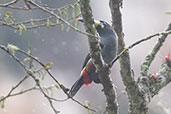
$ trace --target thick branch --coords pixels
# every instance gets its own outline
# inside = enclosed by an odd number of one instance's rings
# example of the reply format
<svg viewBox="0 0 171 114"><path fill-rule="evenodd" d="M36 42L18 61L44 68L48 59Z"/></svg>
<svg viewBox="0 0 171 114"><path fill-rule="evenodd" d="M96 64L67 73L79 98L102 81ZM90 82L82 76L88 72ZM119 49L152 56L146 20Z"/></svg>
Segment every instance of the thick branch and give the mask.
<svg viewBox="0 0 171 114"><path fill-rule="evenodd" d="M139 93L139 89L137 84L131 72L131 68L130 61L129 52L127 51L125 51L123 55L124 56L121 56L119 60L121 69L121 74L123 82L126 88L127 93L129 98L129 110L131 110L131 107L136 105L134 105L134 104L139 101L137 100L142 98L138 95ZM123 38L122 25L122 16L120 11L120 7L122 3L121 2L123 1L119 0L110 0L109 4L110 6L112 17L112 23L115 30L118 35L118 53L120 53L123 51L125 47L125 43ZM132 114L134 114L133 112ZM137 112L136 114L138 114Z"/></svg>
<svg viewBox="0 0 171 114"><path fill-rule="evenodd" d="M100 52L100 48L98 40L94 37L90 36L88 36L89 43L90 55L93 60L96 67L99 73L99 77L102 83L104 88L104 92L106 97L107 107L106 107L108 114L118 114L118 104L116 98L116 92L112 84L112 82L109 76L110 74L110 70L104 63ZM84 19L85 28L88 33L95 35L95 29L93 25L92 27L93 20L92 15L92 11L89 4L90 0L80 0L81 12Z"/></svg>
<svg viewBox="0 0 171 114"><path fill-rule="evenodd" d="M150 102L152 98L153 97L158 94L159 91L164 87L171 82L171 65L170 67L167 63L163 63L161 69L158 73L154 74L150 74L149 76L143 76L139 77L138 82L139 87L142 98L143 99L139 99L139 102L141 103L136 103L135 106L137 107L132 107L132 112L135 112L130 114L148 114L148 107L147 107Z"/></svg>
<svg viewBox="0 0 171 114"><path fill-rule="evenodd" d="M156 95L161 89L171 82L171 66L168 65L166 61L165 63L162 64L161 69L158 73L154 74L150 74L149 76L141 76L138 81L138 82L141 86L142 88L143 93L144 91L144 95L146 102L150 102L152 97ZM171 60L169 61L167 62L171 62Z"/></svg>
<svg viewBox="0 0 171 114"><path fill-rule="evenodd" d="M121 18L122 16L120 10L120 0L110 0L110 3L109 4L111 9L112 19L112 23L115 30L118 35L118 53L122 52L123 49L124 51L125 43L123 38L122 25L122 18ZM130 61L129 52L127 51L123 54L124 55L120 57L120 62L121 72L122 78L124 82L124 83L126 86L130 84L135 84L135 81L133 77L132 78L131 70Z"/></svg>

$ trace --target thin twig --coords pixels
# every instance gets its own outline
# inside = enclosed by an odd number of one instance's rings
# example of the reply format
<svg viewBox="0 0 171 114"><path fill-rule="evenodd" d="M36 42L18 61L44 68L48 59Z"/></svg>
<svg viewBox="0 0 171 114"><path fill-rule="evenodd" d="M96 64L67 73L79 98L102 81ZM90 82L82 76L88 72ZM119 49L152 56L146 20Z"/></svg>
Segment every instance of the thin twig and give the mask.
<svg viewBox="0 0 171 114"><path fill-rule="evenodd" d="M40 83L33 74L33 73L30 72L29 75L33 78L36 83L36 84L39 88L41 92L44 96L45 97L45 99L46 97L49 102L51 107L55 113L56 114L60 113L60 111L57 111L55 108L51 99L52 98L48 96L44 91L40 84Z"/></svg>
<svg viewBox="0 0 171 114"><path fill-rule="evenodd" d="M9 3L1 4L0 6L6 7L13 4L17 3L19 0L15 0L8 2Z"/></svg>
<svg viewBox="0 0 171 114"><path fill-rule="evenodd" d="M156 37L156 36L167 35L171 34L171 30L167 31L165 31L160 33L156 33L147 37L137 41L134 43L127 47L125 47L125 49L120 52L109 65L110 68L124 53L125 52L129 49L131 49L139 44L149 40Z"/></svg>
<svg viewBox="0 0 171 114"><path fill-rule="evenodd" d="M7 99L8 98L16 96L21 95L25 93L29 92L33 90L36 90L36 87L33 87L25 90L23 90L19 92L11 94L13 93L11 93L5 96L1 99L0 98L0 102L1 102Z"/></svg>
<svg viewBox="0 0 171 114"><path fill-rule="evenodd" d="M69 96L68 91L68 87L67 89L64 85L63 87L63 84L59 83L57 79L56 81L56 78L50 73L49 69L46 68L46 67L38 58L31 55L20 49L21 50L17 50L20 52L31 58L40 64L46 71L49 75L60 87L67 96ZM70 98L77 103L85 108L94 112L98 112L95 110L90 108L85 106L85 105L73 98ZM51 99L55 101L61 101L59 102L64 101L68 100L68 98L63 100L56 100L52 98Z"/></svg>
<svg viewBox="0 0 171 114"><path fill-rule="evenodd" d="M96 111L98 110L92 109L81 103L75 99L71 98L71 99L80 105L89 110L94 112L98 112Z"/></svg>
<svg viewBox="0 0 171 114"><path fill-rule="evenodd" d="M40 64L46 71L50 76L60 87L67 96L69 96L67 92L68 92L68 89L67 88L62 85L64 84L59 83L56 79L50 72L48 68L46 68L46 66L36 57L32 56L32 55L27 53L24 51L20 49L18 51L29 57ZM15 60L23 67L25 71L27 71L28 74L31 75L34 80L37 81L31 71L28 69L27 68L22 61L19 60L16 56L11 54L5 46L1 45L0 44L0 48L6 52ZM46 98L48 98L49 103L51 103L51 100L50 102L49 99L55 101L62 102L68 100L68 98L62 100L58 100L47 95L45 94L47 93L43 93ZM85 105L73 98L71 98L72 100L85 108L94 112L98 112L95 110L90 108L85 106ZM43 89L41 86L39 87L42 92L43 90ZM56 111L54 109L52 110ZM53 104L49 104L51 105ZM51 107L53 108L55 107Z"/></svg>
<svg viewBox="0 0 171 114"><path fill-rule="evenodd" d="M130 49L135 46L145 41L152 39L154 37L158 36L171 34L171 29L170 31L166 31L159 33L154 34L147 37L136 42L129 46L129 50Z"/></svg>
<svg viewBox="0 0 171 114"><path fill-rule="evenodd" d="M61 17L56 14L52 11L44 7L39 5L33 1L31 0L27 2L29 3L37 8L38 8L45 12L50 14L50 15L54 16L58 19L64 23L68 26L69 26L74 30L82 34L90 36L94 38L100 38L100 37L90 34L86 32L80 30L72 25L67 21L65 20Z"/></svg>
<svg viewBox="0 0 171 114"><path fill-rule="evenodd" d="M52 103L51 99L50 98L44 91L40 85L39 82L35 77L31 69L27 69L27 67L23 62L18 59L20 58L17 58L14 54L10 53L8 49L4 46L0 45L0 48L4 50L6 52L16 61L22 66L29 76L30 75L32 77L40 89L42 94L46 97L49 102L51 107L55 113L56 114L58 114L60 112L56 110ZM18 84L17 85L18 87Z"/></svg>
<svg viewBox="0 0 171 114"><path fill-rule="evenodd" d="M9 5L11 6L4 6L4 4L0 4L0 7L7 8L15 10L20 10L29 11L31 10L25 7L20 7ZM32 12L34 10L38 10L38 8L31 8Z"/></svg>

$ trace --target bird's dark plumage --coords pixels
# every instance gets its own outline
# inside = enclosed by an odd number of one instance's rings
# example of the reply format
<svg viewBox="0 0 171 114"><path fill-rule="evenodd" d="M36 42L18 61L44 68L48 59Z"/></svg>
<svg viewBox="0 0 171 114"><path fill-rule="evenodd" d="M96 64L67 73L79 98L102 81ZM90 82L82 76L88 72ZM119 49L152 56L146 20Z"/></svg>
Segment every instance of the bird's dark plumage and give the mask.
<svg viewBox="0 0 171 114"><path fill-rule="evenodd" d="M100 35L101 39L100 44L101 48L101 52L103 60L108 64L115 58L117 50L117 36L115 32L111 26L107 23L104 21L100 21L94 20L94 24L99 35ZM96 83L100 83L100 80L98 76L98 72L97 71L89 54L88 54L84 62L81 73L80 78L74 83L69 92L69 97L73 97L81 87L83 84L88 85L92 83L93 80ZM83 22L83 19L81 18L76 19L81 22Z"/></svg>

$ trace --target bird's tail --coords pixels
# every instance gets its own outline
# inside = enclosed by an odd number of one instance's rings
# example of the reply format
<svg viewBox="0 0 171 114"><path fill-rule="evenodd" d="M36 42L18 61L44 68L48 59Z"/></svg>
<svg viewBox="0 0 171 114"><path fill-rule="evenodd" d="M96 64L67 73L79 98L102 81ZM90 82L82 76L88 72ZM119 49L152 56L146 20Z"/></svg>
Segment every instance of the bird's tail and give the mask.
<svg viewBox="0 0 171 114"><path fill-rule="evenodd" d="M78 91L84 83L83 78L82 76L74 83L69 92L69 97L73 97Z"/></svg>

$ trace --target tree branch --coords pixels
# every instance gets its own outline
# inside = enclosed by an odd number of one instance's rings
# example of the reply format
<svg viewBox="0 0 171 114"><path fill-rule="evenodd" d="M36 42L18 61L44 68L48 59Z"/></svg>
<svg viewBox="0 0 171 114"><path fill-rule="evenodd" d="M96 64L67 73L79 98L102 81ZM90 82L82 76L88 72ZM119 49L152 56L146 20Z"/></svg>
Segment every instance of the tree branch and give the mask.
<svg viewBox="0 0 171 114"><path fill-rule="evenodd" d="M157 36L167 35L171 34L171 30L167 31L165 31L158 33L156 33L154 34L141 39L135 42L129 46L128 47L126 46L114 59L109 65L109 67L113 67L112 66L122 55L123 57L123 55L126 51L131 49L140 44L153 38Z"/></svg>
<svg viewBox="0 0 171 114"><path fill-rule="evenodd" d="M169 34L163 34L165 33L161 34L161 37L159 37L158 41L155 45L151 52L146 56L145 60L141 66L141 75L143 76L147 76L148 71L150 66L156 55L159 50L163 44L166 39L168 35ZM165 32L167 33L168 32L171 30L171 22Z"/></svg>
<svg viewBox="0 0 171 114"><path fill-rule="evenodd" d="M94 38L95 37L88 36L89 45L90 55L93 60L98 72L99 72L99 77L102 83L104 89L104 93L106 97L107 106L106 109L108 113L109 114L118 114L118 105L116 97L116 92L112 82L109 76L110 74L110 70L107 66L103 61L100 51L100 47L99 44L98 39ZM90 34L96 35L95 34L95 29L93 25L91 24L93 23L92 12L90 5L89 6L90 0L80 0L80 2L81 12L84 19L84 23L86 31L87 32Z"/></svg>
<svg viewBox="0 0 171 114"><path fill-rule="evenodd" d="M154 74L150 74L147 76L143 76L139 77L138 82L141 87L142 90L140 90L144 93L144 97L147 103L149 103L151 100L151 98L158 94L159 91L164 87L171 82L171 66L169 66L168 62L171 62L171 60L168 61L162 64L161 69L158 73Z"/></svg>
<svg viewBox="0 0 171 114"><path fill-rule="evenodd" d="M149 75L147 74L150 66L155 57L155 56L166 39L168 35L171 32L168 30L171 30L171 24L169 24L169 26L164 34L161 34L161 36L157 42L149 55L147 55L147 56L141 67L141 75L138 79L138 84L139 90L138 94L139 93L137 97L134 97L139 100L137 101L139 102L135 102L131 109L131 114L148 114L148 105L151 100L151 98L159 92L159 90L166 86L171 80L171 70L170 63L170 59L168 56L169 60L165 62L162 66L161 70L156 74L155 74L156 76ZM139 96L140 99L138 99L138 96Z"/></svg>
<svg viewBox="0 0 171 114"><path fill-rule="evenodd" d="M37 8L38 8L43 11L46 12L55 17L70 27L74 30L82 34L84 34L90 36L95 37L97 37L93 35L82 31L78 29L72 25L67 21L62 18L56 14L51 10L48 9L44 7L39 5L33 1L31 0L29 0L28 3L29 3Z"/></svg>
<svg viewBox="0 0 171 114"><path fill-rule="evenodd" d="M123 57L122 55L119 60L121 69L120 73L124 84L125 85L129 100L129 111L131 111L132 112L131 107L136 105L133 105L138 102L138 99L141 99L141 96L137 95L139 94L139 88L133 76L131 68L130 61L129 52L127 50L123 53ZM109 5L111 10L112 18L112 23L115 30L118 35L118 53L121 53L125 48L125 43L123 38L122 25L122 16L120 10L121 4L122 6L122 1L120 0L110 0ZM137 114L139 114L140 113L135 113ZM135 114L134 113L130 113L133 114Z"/></svg>
<svg viewBox="0 0 171 114"><path fill-rule="evenodd" d="M68 98L62 100L58 100L49 96L43 91L43 87L41 87L39 83L40 83L38 79L35 78L34 73L30 68L28 69L26 65L18 58L14 55L15 54L10 53L9 49L2 45L0 45L0 49L4 50L6 52L17 62L22 66L27 73L28 74L30 75L39 86L38 86L42 93L48 100L50 104L52 109L53 109L56 114L58 113L54 107L52 103L52 101L62 102L68 100ZM50 72L48 68L36 57L35 57L20 49L15 50L18 51L35 61L41 65L52 79L58 84L64 93L68 96L69 96L67 92L68 92L68 89L56 79L55 78ZM9 97L9 95L10 94L10 97L13 96L19 95L21 93L21 94L27 92L28 90L26 90L24 92L20 92L12 94L11 93L12 93L11 90L12 92L15 88L19 86L21 82L23 82L22 80L26 80L25 79L24 77L15 87L10 90L9 94L7 95L8 96L4 98L4 97L0 99L0 102L5 100L5 99ZM97 112L96 110L83 104L77 100L73 98L71 98L72 100L81 106L87 109L88 110L95 112ZM30 90L29 88L29 92Z"/></svg>
<svg viewBox="0 0 171 114"><path fill-rule="evenodd" d="M8 6L16 3L20 0L13 0L9 2L4 4L1 4L1 7L8 7Z"/></svg>

